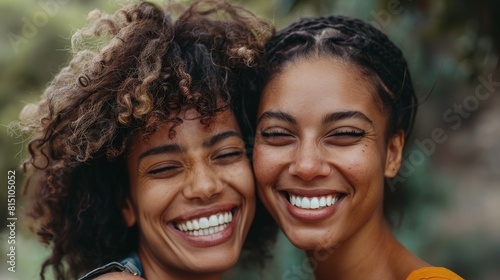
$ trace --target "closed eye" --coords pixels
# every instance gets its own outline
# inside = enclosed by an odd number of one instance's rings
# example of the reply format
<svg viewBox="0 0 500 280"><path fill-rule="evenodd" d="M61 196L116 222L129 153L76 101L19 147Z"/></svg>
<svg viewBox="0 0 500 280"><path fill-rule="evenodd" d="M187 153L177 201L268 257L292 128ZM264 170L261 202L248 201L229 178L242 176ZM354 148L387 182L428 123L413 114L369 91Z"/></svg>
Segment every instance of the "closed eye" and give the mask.
<svg viewBox="0 0 500 280"><path fill-rule="evenodd" d="M261 136L264 138L270 138L285 137L289 137L293 136L289 133L284 131L275 131L271 130L269 131L261 131Z"/></svg>
<svg viewBox="0 0 500 280"><path fill-rule="evenodd" d="M352 145L356 143L367 134L364 130L349 128L340 128L342 129L337 129L327 135L326 140L329 144L340 146L347 146Z"/></svg>
<svg viewBox="0 0 500 280"><path fill-rule="evenodd" d="M260 133L260 134L263 140L263 142L273 146L284 146L293 143L295 138L293 133L290 132L284 129L276 128L269 128L271 129L263 130Z"/></svg>
<svg viewBox="0 0 500 280"><path fill-rule="evenodd" d="M336 131L330 134L329 136L344 137L361 137L365 135L366 133L365 131L361 130L347 129L349 130L342 130Z"/></svg>
<svg viewBox="0 0 500 280"><path fill-rule="evenodd" d="M148 171L147 174L157 176L161 175L168 176L173 174L180 170L181 167L177 165L165 165L167 166L163 166L156 168L154 168Z"/></svg>
<svg viewBox="0 0 500 280"><path fill-rule="evenodd" d="M218 151L213 157L213 159L216 164L226 165L238 162L241 160L245 153L245 149L235 148L228 148Z"/></svg>
<svg viewBox="0 0 500 280"><path fill-rule="evenodd" d="M242 155L243 155L243 151L233 151L235 152L224 153L215 157L215 159L222 159L234 157L238 157Z"/></svg>

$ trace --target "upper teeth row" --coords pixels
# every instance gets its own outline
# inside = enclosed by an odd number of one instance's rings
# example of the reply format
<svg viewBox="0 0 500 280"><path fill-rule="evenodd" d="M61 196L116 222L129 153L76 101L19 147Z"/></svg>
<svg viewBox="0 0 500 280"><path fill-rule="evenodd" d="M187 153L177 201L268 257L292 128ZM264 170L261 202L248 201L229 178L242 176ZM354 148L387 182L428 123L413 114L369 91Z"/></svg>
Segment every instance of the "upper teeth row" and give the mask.
<svg viewBox="0 0 500 280"><path fill-rule="evenodd" d="M220 213L212 215L208 217L202 217L198 219L190 220L182 223L178 223L177 226L180 230L185 231L189 231L202 229L206 229L210 227L214 227L228 223L232 221L232 212L226 212L224 213Z"/></svg>
<svg viewBox="0 0 500 280"><path fill-rule="evenodd" d="M321 207L330 206L334 204L338 201L339 197L340 196L332 196L332 195L317 197L302 197L290 194L289 197L290 203L295 206L300 208L307 209L317 209Z"/></svg>

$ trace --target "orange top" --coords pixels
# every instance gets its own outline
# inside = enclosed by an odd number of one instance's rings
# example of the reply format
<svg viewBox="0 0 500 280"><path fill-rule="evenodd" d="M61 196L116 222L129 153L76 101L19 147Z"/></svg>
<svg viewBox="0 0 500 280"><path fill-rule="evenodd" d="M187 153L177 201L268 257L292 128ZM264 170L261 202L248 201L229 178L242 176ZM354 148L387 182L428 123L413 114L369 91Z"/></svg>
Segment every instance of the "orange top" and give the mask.
<svg viewBox="0 0 500 280"><path fill-rule="evenodd" d="M464 280L464 279L453 272L445 268L441 267L425 267L412 271L410 274L406 279L407 280Z"/></svg>

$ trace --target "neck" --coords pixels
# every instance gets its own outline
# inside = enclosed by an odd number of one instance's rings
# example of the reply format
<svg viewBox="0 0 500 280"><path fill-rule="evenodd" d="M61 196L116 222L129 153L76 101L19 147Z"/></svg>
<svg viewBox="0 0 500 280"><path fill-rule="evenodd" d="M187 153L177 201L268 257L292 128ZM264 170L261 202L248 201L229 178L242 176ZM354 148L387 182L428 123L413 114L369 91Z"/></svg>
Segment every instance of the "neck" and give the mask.
<svg viewBox="0 0 500 280"><path fill-rule="evenodd" d="M140 259L143 267L144 275L143 274L144 279L153 280L188 280L192 279L207 280L221 280L223 272L206 272L184 271L177 268L165 266L164 264L156 261L155 259L151 258L146 254L142 254L139 252Z"/></svg>
<svg viewBox="0 0 500 280"><path fill-rule="evenodd" d="M145 271L144 279L153 280L189 280L193 279L208 280L220 280L222 277L222 273L197 273L199 274L191 273L176 273L175 275L170 273L166 273L163 271L151 271L147 272Z"/></svg>
<svg viewBox="0 0 500 280"><path fill-rule="evenodd" d="M314 268L315 279L319 280L330 279L334 278L338 280L357 279L375 280L376 279L405 279L415 269L428 265L410 252L400 244L392 234L389 226L383 218L377 225L366 227L348 240L332 248L308 251L306 253L311 263L311 267Z"/></svg>
<svg viewBox="0 0 500 280"><path fill-rule="evenodd" d="M178 272L174 275L171 274L161 269L157 269L159 270L155 270L145 271L144 278L150 280L188 280L192 279L207 280L220 280L222 277L222 273L202 273L204 272L196 273L186 273Z"/></svg>

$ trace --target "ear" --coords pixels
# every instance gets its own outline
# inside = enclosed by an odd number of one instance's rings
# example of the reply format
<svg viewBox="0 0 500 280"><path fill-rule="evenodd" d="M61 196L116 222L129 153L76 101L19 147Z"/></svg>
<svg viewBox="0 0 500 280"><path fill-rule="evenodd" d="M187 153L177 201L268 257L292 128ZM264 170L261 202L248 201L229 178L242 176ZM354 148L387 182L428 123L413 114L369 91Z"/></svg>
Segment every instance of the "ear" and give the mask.
<svg viewBox="0 0 500 280"><path fill-rule="evenodd" d="M404 144L404 132L400 131L389 138L387 145L387 154L385 168L385 172L384 174L386 178L390 178L395 177L400 167L402 158L402 152Z"/></svg>
<svg viewBox="0 0 500 280"><path fill-rule="evenodd" d="M134 204L130 196L127 196L125 200L125 204L123 208L121 210L125 221L128 227L131 227L135 225L136 221L136 214Z"/></svg>

